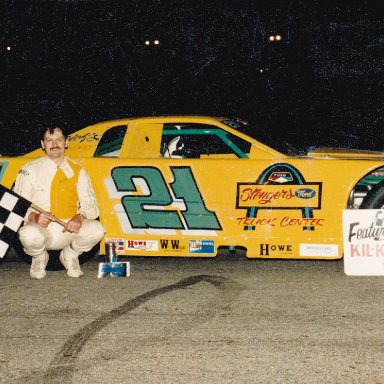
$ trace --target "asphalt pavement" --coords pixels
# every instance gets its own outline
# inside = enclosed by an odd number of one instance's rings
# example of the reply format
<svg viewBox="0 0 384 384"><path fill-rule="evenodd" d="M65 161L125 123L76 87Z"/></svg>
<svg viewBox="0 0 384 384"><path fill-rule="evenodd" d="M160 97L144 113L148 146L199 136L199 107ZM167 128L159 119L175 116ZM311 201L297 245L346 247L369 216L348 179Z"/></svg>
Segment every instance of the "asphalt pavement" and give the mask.
<svg viewBox="0 0 384 384"><path fill-rule="evenodd" d="M129 277L97 278L100 259L94 259L82 266L86 277L78 279L68 278L64 271L49 271L43 281L29 279L29 265L14 258L8 258L0 265L1 319L0 338L0 383L173 383L193 384L254 383L309 383L384 384L384 277L350 277L343 273L343 261L279 260L251 260L228 254L216 259L180 258L129 258L132 273Z"/></svg>

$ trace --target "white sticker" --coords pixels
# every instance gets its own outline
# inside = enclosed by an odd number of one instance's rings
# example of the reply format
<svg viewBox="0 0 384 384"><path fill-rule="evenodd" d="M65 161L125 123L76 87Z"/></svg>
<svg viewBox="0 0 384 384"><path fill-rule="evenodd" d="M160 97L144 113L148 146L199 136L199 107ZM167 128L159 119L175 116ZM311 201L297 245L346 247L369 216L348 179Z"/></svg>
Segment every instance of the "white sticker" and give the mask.
<svg viewBox="0 0 384 384"><path fill-rule="evenodd" d="M126 240L126 250L145 251L158 251L158 241L152 240Z"/></svg>
<svg viewBox="0 0 384 384"><path fill-rule="evenodd" d="M316 257L327 257L334 258L339 256L338 251L339 251L338 246L337 244L300 244L300 256L311 257L309 256Z"/></svg>

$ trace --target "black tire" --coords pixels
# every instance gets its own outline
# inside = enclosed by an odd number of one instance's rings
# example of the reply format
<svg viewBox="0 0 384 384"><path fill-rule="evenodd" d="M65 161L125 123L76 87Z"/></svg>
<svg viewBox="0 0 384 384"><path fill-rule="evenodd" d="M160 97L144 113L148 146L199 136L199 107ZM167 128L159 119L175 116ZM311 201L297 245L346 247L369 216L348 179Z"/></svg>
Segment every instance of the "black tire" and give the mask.
<svg viewBox="0 0 384 384"><path fill-rule="evenodd" d="M374 186L368 193L364 198L359 208L360 209L379 209L384 208L384 181L382 181Z"/></svg>
<svg viewBox="0 0 384 384"><path fill-rule="evenodd" d="M49 261L46 269L52 271L63 270L64 268L59 259L60 250L48 250L49 256ZM13 244L13 248L21 259L31 265L32 258L24 252L23 248L19 240ZM79 263L82 264L93 258L97 253L99 249L99 244L96 244L91 250L80 255L79 259Z"/></svg>

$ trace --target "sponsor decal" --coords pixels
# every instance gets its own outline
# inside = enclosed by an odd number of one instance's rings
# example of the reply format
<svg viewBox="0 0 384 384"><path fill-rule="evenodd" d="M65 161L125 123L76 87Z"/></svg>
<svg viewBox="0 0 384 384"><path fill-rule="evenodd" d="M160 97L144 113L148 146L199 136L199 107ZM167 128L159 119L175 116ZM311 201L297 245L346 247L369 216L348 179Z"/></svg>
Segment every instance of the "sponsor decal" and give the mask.
<svg viewBox="0 0 384 384"><path fill-rule="evenodd" d="M272 172L268 179L269 182L280 183L280 184L283 183L291 182L293 181L293 177L291 173L289 172Z"/></svg>
<svg viewBox="0 0 384 384"><path fill-rule="evenodd" d="M189 253L198 254L214 254L215 249L213 240L189 240Z"/></svg>
<svg viewBox="0 0 384 384"><path fill-rule="evenodd" d="M186 249L185 245L180 244L180 240L174 239L170 240L168 239L160 239L160 244L161 250L173 251L178 252L184 251Z"/></svg>
<svg viewBox="0 0 384 384"><path fill-rule="evenodd" d="M232 128L238 129L242 126L240 124L234 121L228 120L222 120L221 122L226 125L227 125Z"/></svg>
<svg viewBox="0 0 384 384"><path fill-rule="evenodd" d="M315 197L316 195L316 191L312 189L308 188L301 188L295 191L295 195L297 198L306 199L310 199Z"/></svg>
<svg viewBox="0 0 384 384"><path fill-rule="evenodd" d="M303 227L305 228L309 226L312 227L323 226L324 224L324 219L320 218L291 218L287 216L286 216L281 219L280 224L281 227L285 227L298 226Z"/></svg>
<svg viewBox="0 0 384 384"><path fill-rule="evenodd" d="M301 245L300 243L300 256L309 257L311 256L316 257L338 257L338 245L336 244L306 244L302 243Z"/></svg>
<svg viewBox="0 0 384 384"><path fill-rule="evenodd" d="M263 243L259 244L259 255L261 256L286 255L291 255L293 251L293 249L292 245L283 243L274 244L274 243Z"/></svg>
<svg viewBox="0 0 384 384"><path fill-rule="evenodd" d="M235 218L240 225L265 226L275 226L277 225L277 221L278 219L276 217L272 218L252 218L244 217Z"/></svg>
<svg viewBox="0 0 384 384"><path fill-rule="evenodd" d="M85 141L88 142L90 142L99 141L100 139L99 135L95 132L89 132L81 135L77 133L73 135L69 135L68 138L68 142L73 142L77 141L81 143Z"/></svg>
<svg viewBox="0 0 384 384"><path fill-rule="evenodd" d="M306 182L304 178L298 169L291 165L286 163L278 163L272 165L265 169L255 183L245 183L239 182L237 186L236 209L247 209L246 218L257 218L258 210L263 209L281 209L301 210L302 219L314 219L313 211L317 209L321 209L321 200L322 182ZM314 231L319 222L312 223L310 222L303 224L303 230ZM244 230L256 230L257 224L252 224L244 223ZM291 223L291 221L286 220L285 224Z"/></svg>
<svg viewBox="0 0 384 384"><path fill-rule="evenodd" d="M384 276L384 211L375 209L366 209L362 210L343 210L343 227L344 249L344 270L347 275L351 275Z"/></svg>
<svg viewBox="0 0 384 384"><path fill-rule="evenodd" d="M304 227L311 226L315 227L320 226L324 226L324 219L320 218L292 218L288 216L284 216L283 218L274 217L272 218L255 218L241 217L235 218L239 225L250 226L269 226L273 227L277 226L282 227Z"/></svg>
<svg viewBox="0 0 384 384"><path fill-rule="evenodd" d="M311 188L302 188L302 185L291 185L287 186L273 185L260 185L252 183L238 183L238 189L237 193L238 199L237 204L237 208L248 208L252 207L262 209L281 209L292 208L296 209L301 208L311 208L318 209L320 204L320 183L306 184L311 186Z"/></svg>
<svg viewBox="0 0 384 384"><path fill-rule="evenodd" d="M122 238L106 238L105 242L107 243L110 242L114 242L116 245L116 253L119 254L123 254L124 252L124 239Z"/></svg>
<svg viewBox="0 0 384 384"><path fill-rule="evenodd" d="M125 246L126 250L145 251L158 251L158 241L154 240L126 240Z"/></svg>

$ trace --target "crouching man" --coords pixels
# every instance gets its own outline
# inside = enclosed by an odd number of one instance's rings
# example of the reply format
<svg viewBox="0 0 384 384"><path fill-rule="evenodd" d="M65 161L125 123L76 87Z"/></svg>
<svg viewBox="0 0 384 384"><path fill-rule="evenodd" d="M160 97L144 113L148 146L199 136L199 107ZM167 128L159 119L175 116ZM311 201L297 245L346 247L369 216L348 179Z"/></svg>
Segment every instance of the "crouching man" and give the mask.
<svg viewBox="0 0 384 384"><path fill-rule="evenodd" d="M60 260L66 269L69 277L77 278L83 276L78 259L81 254L88 251L104 237L104 230L100 222L95 220L99 215L98 206L90 179L86 171L77 163L65 156L68 141L63 130L58 127L46 129L41 140L41 145L46 155L26 164L20 169L15 184L14 191L49 213L42 213L30 208L26 215L27 222L19 229L19 237L25 252L32 257L30 276L34 279L43 279L46 274L46 267L49 257L47 250L60 250ZM56 217L67 223L65 227L54 221Z"/></svg>

